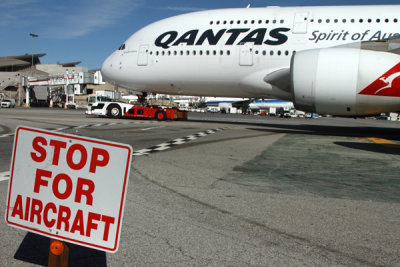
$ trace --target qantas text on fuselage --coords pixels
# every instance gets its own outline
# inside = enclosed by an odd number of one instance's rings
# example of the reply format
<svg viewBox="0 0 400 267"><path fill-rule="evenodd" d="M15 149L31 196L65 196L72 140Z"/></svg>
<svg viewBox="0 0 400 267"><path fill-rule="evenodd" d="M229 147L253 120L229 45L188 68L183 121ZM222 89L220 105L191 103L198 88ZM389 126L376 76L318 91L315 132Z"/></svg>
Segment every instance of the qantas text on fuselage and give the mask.
<svg viewBox="0 0 400 267"><path fill-rule="evenodd" d="M178 37L178 31L169 31L162 34L155 40L155 45L159 47L166 48L173 46L177 46L181 44L192 45L202 45L207 40L210 45L217 45L224 34L229 34L229 38L225 43L225 45L231 45L242 44L250 42L256 45L266 44L269 45L278 45L283 44L288 40L288 36L283 33L290 31L290 28L277 28L273 29L267 33L268 29L266 28L260 28L252 30L249 34L250 28L236 28L232 29L221 29L216 33L211 29L209 29L200 34L198 29L188 31L180 36ZM244 33L248 33L243 37Z"/></svg>

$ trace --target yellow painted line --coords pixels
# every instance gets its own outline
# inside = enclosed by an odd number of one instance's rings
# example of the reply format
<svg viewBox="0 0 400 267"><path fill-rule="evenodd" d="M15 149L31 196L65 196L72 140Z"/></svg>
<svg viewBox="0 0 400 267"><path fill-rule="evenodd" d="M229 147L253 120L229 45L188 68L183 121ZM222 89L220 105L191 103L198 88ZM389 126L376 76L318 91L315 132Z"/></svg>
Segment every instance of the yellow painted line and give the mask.
<svg viewBox="0 0 400 267"><path fill-rule="evenodd" d="M382 145L386 147L396 148L400 148L400 145L393 142L389 140L381 138L377 138L372 137L368 138L368 140L372 141L378 144Z"/></svg>

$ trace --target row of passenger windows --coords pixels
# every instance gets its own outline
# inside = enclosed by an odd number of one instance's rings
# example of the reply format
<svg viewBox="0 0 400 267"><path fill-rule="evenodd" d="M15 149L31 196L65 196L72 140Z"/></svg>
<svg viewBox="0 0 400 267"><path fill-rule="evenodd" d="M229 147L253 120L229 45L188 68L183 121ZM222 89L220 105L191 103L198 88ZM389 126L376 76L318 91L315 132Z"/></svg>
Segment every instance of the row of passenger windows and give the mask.
<svg viewBox="0 0 400 267"><path fill-rule="evenodd" d="M372 18L366 19L361 18L359 19L340 19L342 20L336 19L316 19L313 18L309 21L312 22L324 23L322 22L331 23L339 23L340 20L343 24L348 22L353 23L357 22L362 23L366 22L370 23L374 22L379 23L383 22L387 23L391 22L391 19L386 18L384 19L376 18L378 19L370 19ZM231 24L264 24L262 23L269 24L275 24L279 23L282 24L285 22L283 19L279 20L273 19L275 20L249 20L251 21L246 20L242 21L242 20L233 21L235 20L226 21L228 20L220 21L210 21L210 25L216 24L217 25L224 24L222 25ZM392 21L395 23L399 21L396 17ZM307 18L304 19L307 20Z"/></svg>
<svg viewBox="0 0 400 267"><path fill-rule="evenodd" d="M208 50L204 51L200 50L199 51L195 50L191 51L188 50L184 52L184 51L180 50L182 51L160 51L162 52L156 51L155 54L157 56L162 55L160 56L169 55L167 56L174 55L182 55L180 56L187 55L215 55L220 54L218 55L223 55L225 54L229 56L232 53L228 50L226 51L220 50L219 52L216 50L211 50L213 51ZM150 55L154 54L153 53L151 50Z"/></svg>
<svg viewBox="0 0 400 267"><path fill-rule="evenodd" d="M259 53L263 55L264 56L266 56L268 54L271 56L277 55L279 56L283 55L288 56L292 53L293 55L294 51L291 52L287 50L286 51L276 50L278 51L270 50L269 53L265 50L260 51L256 50L255 53L255 54L259 54Z"/></svg>
<svg viewBox="0 0 400 267"><path fill-rule="evenodd" d="M182 51L156 51L154 54L157 56L168 56L175 55L173 56L182 55L180 56L187 55L187 56L191 55L195 56L198 55L202 56L203 55L222 55L227 55L227 56L231 55L231 53L228 49L227 51L222 50L216 51L218 50L205 50L207 51L200 50L184 51L180 50ZM283 51L279 50L256 50L253 52L257 55L259 54L264 56L268 55L272 56L276 55L280 56L283 55L288 56L293 53L295 52L293 51L291 52L287 50ZM154 55L152 51L150 51L150 55Z"/></svg>
<svg viewBox="0 0 400 267"><path fill-rule="evenodd" d="M355 19L342 19L341 22L344 23L350 22L351 23L360 22L358 23L363 23L365 22L370 23L374 22L379 23L383 22L385 23L389 23L391 20L387 18L385 19L379 19L381 18L374 19L370 19L372 18L366 19L361 18L357 20ZM319 19L317 20L311 19L310 22L314 22L323 23L323 22L328 23L339 23L340 20L338 19ZM393 20L394 23L397 23L399 19L395 18Z"/></svg>
<svg viewBox="0 0 400 267"><path fill-rule="evenodd" d="M235 22L234 20L230 20L229 23L227 20L221 21L210 21L210 25L212 25L215 23L216 25L223 24L223 25L230 24L242 24L240 23L247 24L264 24L262 23L268 24L273 23L271 24L276 24L278 23L283 24L284 22L284 20L283 19L279 20L273 19L275 20L264 20L266 21L261 20L255 21L257 20L253 20L247 21L249 20L243 20L245 21L238 20Z"/></svg>

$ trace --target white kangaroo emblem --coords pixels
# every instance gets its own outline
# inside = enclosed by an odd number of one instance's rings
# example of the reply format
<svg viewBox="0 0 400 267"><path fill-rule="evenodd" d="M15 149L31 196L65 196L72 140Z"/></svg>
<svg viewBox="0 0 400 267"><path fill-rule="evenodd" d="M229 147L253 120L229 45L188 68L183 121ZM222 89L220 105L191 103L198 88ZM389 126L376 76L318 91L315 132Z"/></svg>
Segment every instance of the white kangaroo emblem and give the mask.
<svg viewBox="0 0 400 267"><path fill-rule="evenodd" d="M382 88L381 88L374 93L375 94L376 94L381 91L388 88L391 88L392 86L393 81L397 78L400 77L400 72L397 73L395 73L386 78L381 78L379 79L383 81L383 82L387 84L387 85Z"/></svg>

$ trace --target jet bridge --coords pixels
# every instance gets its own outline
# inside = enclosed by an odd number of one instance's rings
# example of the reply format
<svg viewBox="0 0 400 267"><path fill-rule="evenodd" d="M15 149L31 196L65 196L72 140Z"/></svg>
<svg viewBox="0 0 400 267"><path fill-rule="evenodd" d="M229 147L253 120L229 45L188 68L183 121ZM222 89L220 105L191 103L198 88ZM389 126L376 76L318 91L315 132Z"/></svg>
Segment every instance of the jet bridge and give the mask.
<svg viewBox="0 0 400 267"><path fill-rule="evenodd" d="M66 73L62 75L44 76L32 77L28 76L23 78L23 84L26 88L26 105L30 107L30 95L31 91L34 86L46 86L48 89L48 98L50 101L50 106L56 105L60 105L63 107L71 106L71 105L75 106L75 94L80 94L85 93L86 84L103 84L101 77L101 73L99 72L94 73L86 72L70 73L66 72Z"/></svg>

